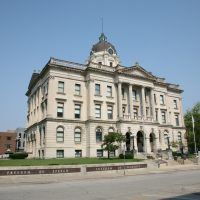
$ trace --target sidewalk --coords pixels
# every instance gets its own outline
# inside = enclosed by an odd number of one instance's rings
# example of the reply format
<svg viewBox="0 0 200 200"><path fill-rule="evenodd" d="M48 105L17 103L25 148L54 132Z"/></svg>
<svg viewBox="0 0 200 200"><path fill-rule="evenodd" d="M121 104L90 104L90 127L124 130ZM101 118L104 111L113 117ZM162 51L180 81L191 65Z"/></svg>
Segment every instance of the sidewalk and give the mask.
<svg viewBox="0 0 200 200"><path fill-rule="evenodd" d="M103 178L117 178L125 176L144 175L162 173L171 173L180 171L193 170L200 170L200 165L194 164L184 164L186 165L174 164L168 165L162 164L159 169L158 166L150 162L146 162L148 163L148 168L130 170L108 171L104 171L96 173L95 172L83 174L56 174L48 175L50 174L31 175L27 175L5 176L1 176L0 179L0 187L5 187L9 185L22 184L46 184L60 182L78 180L92 179Z"/></svg>

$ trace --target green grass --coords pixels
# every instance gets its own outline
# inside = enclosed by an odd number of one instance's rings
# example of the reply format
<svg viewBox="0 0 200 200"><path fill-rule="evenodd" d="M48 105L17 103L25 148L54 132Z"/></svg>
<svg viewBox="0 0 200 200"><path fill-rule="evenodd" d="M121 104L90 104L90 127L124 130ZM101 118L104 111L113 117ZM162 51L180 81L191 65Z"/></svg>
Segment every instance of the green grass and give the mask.
<svg viewBox="0 0 200 200"><path fill-rule="evenodd" d="M62 165L69 165L94 164L113 163L123 163L124 161L123 159L115 158L108 159L106 158L66 158L64 159L18 159L14 160L10 159L6 160L0 160L0 167L11 166L45 166ZM141 159L126 159L125 162L137 162L142 161Z"/></svg>

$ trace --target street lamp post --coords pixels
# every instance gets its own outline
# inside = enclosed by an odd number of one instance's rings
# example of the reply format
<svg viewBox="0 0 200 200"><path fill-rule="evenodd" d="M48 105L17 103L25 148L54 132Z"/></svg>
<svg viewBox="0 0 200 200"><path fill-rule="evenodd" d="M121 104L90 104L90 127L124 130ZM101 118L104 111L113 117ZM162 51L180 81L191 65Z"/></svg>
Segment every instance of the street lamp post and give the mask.
<svg viewBox="0 0 200 200"><path fill-rule="evenodd" d="M192 118L193 132L194 142L195 148L195 150L196 158L198 154L197 153L196 143L196 139L194 129L194 118L192 114Z"/></svg>
<svg viewBox="0 0 200 200"><path fill-rule="evenodd" d="M124 177L125 175L125 147L126 147L124 143Z"/></svg>

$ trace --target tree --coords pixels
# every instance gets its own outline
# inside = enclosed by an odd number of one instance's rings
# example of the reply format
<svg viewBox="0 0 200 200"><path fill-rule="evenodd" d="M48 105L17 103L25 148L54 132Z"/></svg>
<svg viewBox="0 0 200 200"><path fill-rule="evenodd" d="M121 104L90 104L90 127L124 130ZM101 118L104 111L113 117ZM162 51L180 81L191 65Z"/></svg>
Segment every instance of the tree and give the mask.
<svg viewBox="0 0 200 200"><path fill-rule="evenodd" d="M102 148L107 151L108 151L108 160L110 157L110 152L117 150L122 142L125 142L125 136L120 133L116 132L111 132L113 133L108 133L108 134L104 136L103 145L102 143Z"/></svg>
<svg viewBox="0 0 200 200"><path fill-rule="evenodd" d="M192 124L192 115L193 115L195 123L195 127L194 132L195 132L196 140L197 149L200 150L200 102L199 102L195 105L194 105L192 109L187 111L184 117L186 129L186 133L188 144L188 149L190 153L194 153L195 152L194 145L193 125Z"/></svg>

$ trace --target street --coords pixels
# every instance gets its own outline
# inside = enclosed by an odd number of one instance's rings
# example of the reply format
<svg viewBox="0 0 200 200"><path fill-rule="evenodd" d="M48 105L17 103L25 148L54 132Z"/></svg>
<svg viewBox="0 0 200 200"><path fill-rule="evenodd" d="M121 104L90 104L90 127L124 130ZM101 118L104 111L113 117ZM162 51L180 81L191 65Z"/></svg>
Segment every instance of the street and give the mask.
<svg viewBox="0 0 200 200"><path fill-rule="evenodd" d="M189 171L176 172L154 173L155 174L141 175L130 176L111 178L99 178L76 180L54 182L52 183L47 181L43 182L31 183L22 182L18 184L7 183L4 185L2 184L0 188L0 200L65 200L63 199L72 200L144 200L148 199L152 200L161 199L188 199L195 200L200 199L200 170L187 170Z"/></svg>

